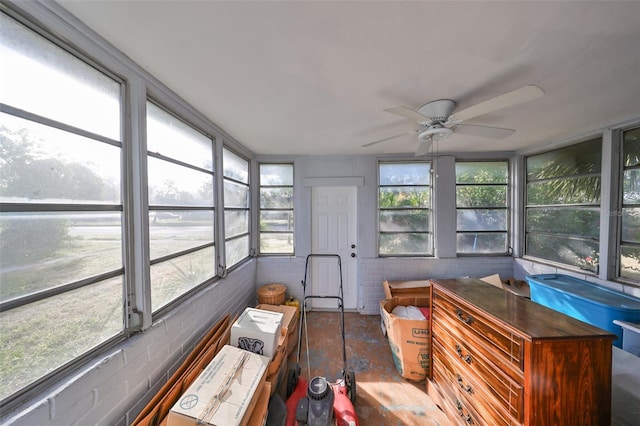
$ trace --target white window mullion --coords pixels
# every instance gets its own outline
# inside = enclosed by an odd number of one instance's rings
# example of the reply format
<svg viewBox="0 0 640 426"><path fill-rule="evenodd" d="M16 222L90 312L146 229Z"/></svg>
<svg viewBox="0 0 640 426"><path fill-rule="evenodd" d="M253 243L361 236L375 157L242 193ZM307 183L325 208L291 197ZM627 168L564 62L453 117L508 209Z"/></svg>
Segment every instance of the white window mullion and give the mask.
<svg viewBox="0 0 640 426"><path fill-rule="evenodd" d="M129 87L129 94L126 98L126 107L130 121L125 122L128 130L125 134L124 157L130 160L125 162L125 205L124 209L125 221L125 259L127 263L125 268L126 308L125 327L130 331L149 328L152 323L151 292L149 263L150 259L149 246L147 175L146 122L146 86L142 80L131 80Z"/></svg>

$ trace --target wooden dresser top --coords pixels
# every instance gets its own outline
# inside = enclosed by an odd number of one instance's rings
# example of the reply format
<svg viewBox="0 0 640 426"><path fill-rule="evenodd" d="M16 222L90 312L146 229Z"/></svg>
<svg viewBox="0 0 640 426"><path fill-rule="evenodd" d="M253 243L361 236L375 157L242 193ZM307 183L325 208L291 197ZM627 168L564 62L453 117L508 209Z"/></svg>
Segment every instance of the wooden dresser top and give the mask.
<svg viewBox="0 0 640 426"><path fill-rule="evenodd" d="M478 309L497 319L514 332L522 335L525 339L533 341L537 340L564 339L570 338L577 339L593 338L602 339L615 339L616 335L531 301L490 285L478 279L470 278L468 279L434 279L430 280L435 289L439 289L456 301L473 305Z"/></svg>

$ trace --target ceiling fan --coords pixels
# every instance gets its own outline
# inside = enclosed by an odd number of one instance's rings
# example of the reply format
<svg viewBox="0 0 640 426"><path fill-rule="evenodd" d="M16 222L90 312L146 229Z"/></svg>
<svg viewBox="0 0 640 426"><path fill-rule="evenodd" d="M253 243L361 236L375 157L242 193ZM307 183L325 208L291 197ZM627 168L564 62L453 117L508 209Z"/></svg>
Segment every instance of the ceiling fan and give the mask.
<svg viewBox="0 0 640 426"><path fill-rule="evenodd" d="M415 154L417 156L422 156L427 154L433 142L441 140L455 133L498 139L502 139L514 133L515 129L510 129L472 124L461 124L466 121L480 116L535 99L543 95L545 91L534 85L528 85L490 99L460 111L455 111L456 102L449 99L442 99L429 102L421 106L417 111L403 106L399 106L385 109L384 111L399 115L418 123L419 128L414 130L367 143L362 147L367 147L399 137L407 135L417 134L420 144Z"/></svg>

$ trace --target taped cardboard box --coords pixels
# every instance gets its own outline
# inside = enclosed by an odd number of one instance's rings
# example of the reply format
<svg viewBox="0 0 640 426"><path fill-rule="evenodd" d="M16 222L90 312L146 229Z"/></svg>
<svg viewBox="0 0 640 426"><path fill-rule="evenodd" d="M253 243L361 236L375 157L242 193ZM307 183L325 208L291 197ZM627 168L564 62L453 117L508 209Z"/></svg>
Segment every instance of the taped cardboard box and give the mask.
<svg viewBox="0 0 640 426"><path fill-rule="evenodd" d="M425 280L401 281L391 281L385 280L383 283L383 288L385 295L385 299L390 299L394 297L429 297L430 285L429 281Z"/></svg>
<svg viewBox="0 0 640 426"><path fill-rule="evenodd" d="M298 336L297 329L298 331L298 308L294 306L282 305L258 304L255 309L265 310L273 312L279 312L283 314L282 326L283 332L288 333L287 348L287 355L290 355L297 346Z"/></svg>
<svg viewBox="0 0 640 426"><path fill-rule="evenodd" d="M416 381L424 380L430 373L430 353L431 345L429 320L417 320L401 318L391 313L396 306L406 306L429 307L429 297L395 297L380 302L382 321L386 330L392 356L398 373L404 378Z"/></svg>
<svg viewBox="0 0 640 426"><path fill-rule="evenodd" d="M216 425L235 426L246 425L255 406L259 395L259 391L265 382L266 372L269 360L268 358L226 344L206 367L171 409L167 418L167 426L194 426L198 425L211 426Z"/></svg>

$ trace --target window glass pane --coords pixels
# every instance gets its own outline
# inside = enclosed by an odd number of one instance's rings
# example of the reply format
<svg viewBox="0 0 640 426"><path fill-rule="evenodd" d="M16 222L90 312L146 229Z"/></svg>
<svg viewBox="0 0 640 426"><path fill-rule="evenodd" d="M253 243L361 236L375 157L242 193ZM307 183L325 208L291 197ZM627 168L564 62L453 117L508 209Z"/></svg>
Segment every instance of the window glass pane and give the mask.
<svg viewBox="0 0 640 426"><path fill-rule="evenodd" d="M5 114L0 112L0 201L19 202L74 203L120 203L120 148Z"/></svg>
<svg viewBox="0 0 640 426"><path fill-rule="evenodd" d="M428 212L424 210L381 210L379 213L379 226L381 232L420 232L418 231L427 232L430 230L430 216Z"/></svg>
<svg viewBox="0 0 640 426"><path fill-rule="evenodd" d="M502 161L498 162L456 162L456 183L462 184L465 183L483 183L487 184L491 183L498 184L506 184L508 177L508 165L506 161Z"/></svg>
<svg viewBox="0 0 640 426"><path fill-rule="evenodd" d="M494 233L457 233L457 249L458 253L467 254L478 254L503 253L507 251L507 236L506 232L498 232Z"/></svg>
<svg viewBox="0 0 640 426"><path fill-rule="evenodd" d="M620 276L624 278L635 280L640 280L640 247L634 246L627 246L623 245L620 247L621 253L621 265Z"/></svg>
<svg viewBox="0 0 640 426"><path fill-rule="evenodd" d="M456 187L456 199L457 207L507 207L507 189L506 185L502 186L485 186L465 185Z"/></svg>
<svg viewBox="0 0 640 426"><path fill-rule="evenodd" d="M289 164L260 164L260 186L293 186L293 165Z"/></svg>
<svg viewBox="0 0 640 426"><path fill-rule="evenodd" d="M2 65L2 80L11 84L3 84L0 93L0 102L116 140L120 140L120 84L99 71L3 14L0 14L0 61Z"/></svg>
<svg viewBox="0 0 640 426"><path fill-rule="evenodd" d="M123 328L123 282L120 276L0 313L0 369L2 376L0 383L0 400L6 397L121 332Z"/></svg>
<svg viewBox="0 0 640 426"><path fill-rule="evenodd" d="M78 212L72 213L16 213L2 212L0 216L0 265L1 299L5 300L87 278L104 272L116 270L122 267L121 213Z"/></svg>
<svg viewBox="0 0 640 426"><path fill-rule="evenodd" d="M624 167L640 166L640 128L636 128L623 132L623 149Z"/></svg>
<svg viewBox="0 0 640 426"><path fill-rule="evenodd" d="M594 272L596 271L596 266L598 262L598 255L599 245L598 241L566 237L561 235L541 234L528 234L526 244L526 250L527 254L537 257L577 267Z"/></svg>
<svg viewBox="0 0 640 426"><path fill-rule="evenodd" d="M147 102L147 150L171 158L202 168L213 171L213 141L192 127L150 102Z"/></svg>
<svg viewBox="0 0 640 426"><path fill-rule="evenodd" d="M205 244L214 242L214 216L213 211L165 210L158 210L149 212L149 225L150 251L152 260L169 254L196 247Z"/></svg>
<svg viewBox="0 0 640 426"><path fill-rule="evenodd" d="M527 204L532 205L566 204L589 203L599 204L600 200L601 180L599 176L595 177L579 177L563 179L556 179L545 181L529 183L527 186Z"/></svg>
<svg viewBox="0 0 640 426"><path fill-rule="evenodd" d="M460 231L502 231L506 230L507 224L507 209L465 209L463 210L457 210L457 229Z"/></svg>
<svg viewBox="0 0 640 426"><path fill-rule="evenodd" d="M379 250L381 255L432 255L432 246L431 235L426 233L400 233L396 234L392 233L380 234L380 246Z"/></svg>
<svg viewBox="0 0 640 426"><path fill-rule="evenodd" d="M527 173L527 181L546 179L568 176L577 175L600 173L601 167L601 139L595 139L590 141L573 145L541 154L528 157L526 161Z"/></svg>
<svg viewBox="0 0 640 426"><path fill-rule="evenodd" d="M293 233L260 233L260 253L281 254L292 254L294 249L293 242Z"/></svg>
<svg viewBox="0 0 640 426"><path fill-rule="evenodd" d="M430 207L430 192L428 187L380 187L379 204L380 208L402 208L406 207L411 208L419 207L426 208Z"/></svg>
<svg viewBox="0 0 640 426"><path fill-rule="evenodd" d="M248 161L240 157L227 149L223 149L223 172L224 176L244 183L248 183L248 169L249 165Z"/></svg>
<svg viewBox="0 0 640 426"><path fill-rule="evenodd" d="M162 262L152 265L150 270L151 278L151 288L152 310L155 311L210 278L214 277L216 273L216 264L214 254L214 247L210 246L200 250Z"/></svg>
<svg viewBox="0 0 640 426"><path fill-rule="evenodd" d="M624 208L622 211L622 231L621 240L625 242L631 242L640 244L640 208Z"/></svg>
<svg viewBox="0 0 640 426"><path fill-rule="evenodd" d="M230 181L224 181L224 199L225 207L238 208L249 208L249 187Z"/></svg>
<svg viewBox="0 0 640 426"><path fill-rule="evenodd" d="M226 262L228 268L234 265L249 256L249 237L247 236L237 238L226 241Z"/></svg>
<svg viewBox="0 0 640 426"><path fill-rule="evenodd" d="M293 211L289 210L287 211L261 211L260 216L260 231L294 232L294 218Z"/></svg>
<svg viewBox="0 0 640 426"><path fill-rule="evenodd" d="M430 185L430 163L420 162L422 163L382 163L379 165L380 185Z"/></svg>
<svg viewBox="0 0 640 426"><path fill-rule="evenodd" d="M640 169L630 169L624 171L623 176L623 204L640 204ZM638 145L640 146L640 142Z"/></svg>
<svg viewBox="0 0 640 426"><path fill-rule="evenodd" d="M213 206L213 176L208 173L198 171L162 160L151 157L148 157L148 172L149 204L154 205L185 206Z"/></svg>
<svg viewBox="0 0 640 426"><path fill-rule="evenodd" d="M597 208L577 207L565 208L555 207L557 208L531 208L527 210L526 228L527 232L543 232L568 235L575 235L597 239L599 238L600 216L600 210Z"/></svg>
<svg viewBox="0 0 640 426"><path fill-rule="evenodd" d="M235 236L241 234L248 233L249 223L249 212L246 210L226 210L224 214L225 216L225 234L227 238Z"/></svg>
<svg viewBox="0 0 640 426"><path fill-rule="evenodd" d="M260 207L268 209L293 209L293 188L261 188L260 193Z"/></svg>

